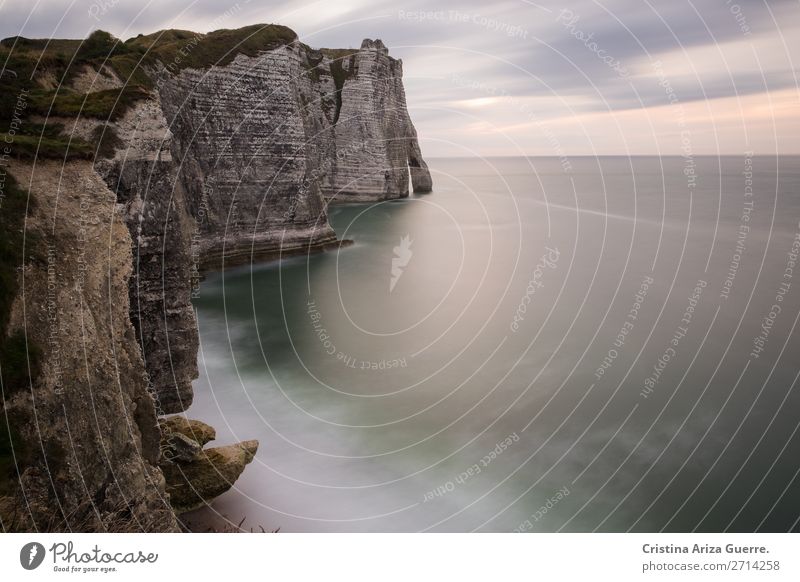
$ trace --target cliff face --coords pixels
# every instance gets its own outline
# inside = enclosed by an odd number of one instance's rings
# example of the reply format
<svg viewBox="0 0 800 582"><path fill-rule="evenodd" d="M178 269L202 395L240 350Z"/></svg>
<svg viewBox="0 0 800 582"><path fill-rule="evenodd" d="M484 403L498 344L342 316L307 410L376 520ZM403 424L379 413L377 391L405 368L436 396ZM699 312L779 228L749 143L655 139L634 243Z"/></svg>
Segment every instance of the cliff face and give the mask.
<svg viewBox="0 0 800 582"><path fill-rule="evenodd" d="M107 128L117 136L120 146L111 158L99 160L94 165L114 192L133 241L133 275L130 281L130 317L135 329L156 403L159 415L184 411L191 405L193 395L191 383L197 376L197 360L198 338L191 298L192 288L198 284L197 258L192 249L194 222L187 212L188 203L171 150L171 138L157 95L138 103L117 122Z"/></svg>
<svg viewBox="0 0 800 582"><path fill-rule="evenodd" d="M366 39L357 53L341 59L341 67L345 76L341 92L341 107L334 130L335 140L335 163L323 183L326 198L339 202L380 200L407 197L409 188L409 168L414 192L430 192L432 185L427 165L422 158L415 129L408 114L402 80L402 62L388 56L388 51L381 41Z"/></svg>
<svg viewBox="0 0 800 582"><path fill-rule="evenodd" d="M245 263L255 260L325 248L337 243L327 219L326 201L341 202L383 200L409 196L409 167L416 192L431 191L431 177L420 153L416 133L408 115L402 83L402 62L391 58L381 42L365 40L360 51L314 50L296 41L250 57L238 54L229 65L202 69L185 69L174 75L163 66L158 73L158 91L173 138L173 152L190 205L189 210L199 224L201 254L204 268Z"/></svg>
<svg viewBox="0 0 800 582"><path fill-rule="evenodd" d="M196 220L200 235L200 254L205 268L226 266L275 256L323 248L337 241L329 224L315 173L330 147L328 136L329 123L308 76L304 51L297 45L286 45L254 57L239 55L229 65L202 70L187 69L174 76L163 70L159 79L158 90L173 137L173 147L181 182L189 193L190 211Z"/></svg>
<svg viewBox="0 0 800 582"><path fill-rule="evenodd" d="M327 219L326 203L391 199L409 196L409 168L415 192L430 192L431 180L406 108L401 62L391 58L381 42L365 40L360 51L315 50L295 41L249 56L239 53L227 65L174 71L159 61L150 74L156 79L154 93L110 126L122 140L111 161L97 166L126 208L126 220L135 242L131 293L132 315L161 413L182 412L192 403L191 381L196 377L197 335L190 301L201 271L329 248L340 245Z"/></svg>
<svg viewBox="0 0 800 582"><path fill-rule="evenodd" d="M15 463L21 469L13 492L0 481L0 520L4 529L175 530L177 522L169 504L173 492L172 509L190 508L227 489L256 453L258 442L206 450L189 438L164 442L157 417L186 410L192 402L192 380L197 377L198 336L191 298L198 288L201 271L341 245L327 220L327 203L408 197L409 172L415 192L430 191L431 181L405 104L401 62L391 58L381 42L365 40L360 50L312 50L285 27L255 27L200 36L179 30L126 41L126 49L102 65L86 58L64 88L50 69L29 74L52 102L30 106L25 121L41 147L26 149L22 138L14 144L13 176L41 202L26 229L48 243L45 262L24 260L24 284L14 304L7 333L22 329L42 352L41 372L30 381L30 390L4 396L3 407L19 424ZM194 50L190 66L177 66L176 51ZM178 448L180 460L165 458L162 451ZM73 102L90 109L92 114L73 113ZM48 43L25 40L33 50ZM92 47L113 38L94 38Z"/></svg>
<svg viewBox="0 0 800 582"><path fill-rule="evenodd" d="M116 207L115 196L85 160L65 163L40 160L35 165L16 163L11 170L18 183L27 187L36 202L36 210L28 214L26 230L28 243L37 240L37 256L21 274L24 291L14 301L9 326L11 330L24 330L28 346L38 346L40 371L28 390L5 394L4 408L16 437L14 449L20 495L0 499L0 519L4 530L145 531L172 531L178 527L165 492L165 479L157 466L160 442L153 400L149 393L140 352L128 314L128 284L132 268L131 239Z"/></svg>

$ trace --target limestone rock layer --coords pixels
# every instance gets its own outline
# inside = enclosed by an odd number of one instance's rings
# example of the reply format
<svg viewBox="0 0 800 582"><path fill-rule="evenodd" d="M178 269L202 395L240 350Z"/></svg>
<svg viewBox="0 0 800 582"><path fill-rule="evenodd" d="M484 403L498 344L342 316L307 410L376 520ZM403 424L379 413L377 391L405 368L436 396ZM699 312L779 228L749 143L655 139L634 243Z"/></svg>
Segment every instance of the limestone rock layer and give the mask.
<svg viewBox="0 0 800 582"><path fill-rule="evenodd" d="M158 73L158 93L172 136L172 153L189 205L189 212L197 222L203 268L216 268L327 248L336 244L336 237L327 220L326 203L383 200L409 196L409 170L415 192L431 191L431 180L407 111L402 79L402 62L391 58L381 42L366 40L359 51L326 50L316 51L296 41L252 56L238 54L229 64L202 69L185 68L176 74L163 67Z"/></svg>

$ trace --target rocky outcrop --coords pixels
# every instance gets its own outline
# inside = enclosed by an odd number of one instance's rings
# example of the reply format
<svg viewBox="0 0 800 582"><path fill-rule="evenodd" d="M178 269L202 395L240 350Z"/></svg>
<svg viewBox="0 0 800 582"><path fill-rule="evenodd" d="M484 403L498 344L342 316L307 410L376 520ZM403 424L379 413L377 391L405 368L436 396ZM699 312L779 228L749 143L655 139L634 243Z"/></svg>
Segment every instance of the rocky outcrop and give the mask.
<svg viewBox="0 0 800 582"><path fill-rule="evenodd" d="M388 57L388 50L380 40L364 39L359 52L340 58L344 79L341 90L341 106L334 130L336 161L324 181L325 196L330 200L345 202L380 200L407 197L409 188L408 181L410 168L414 192L431 192L432 185L429 171L421 155L416 132L408 114L402 80L402 61Z"/></svg>
<svg viewBox="0 0 800 582"><path fill-rule="evenodd" d="M159 420L162 432L162 443L165 435L174 434L180 434L198 443L201 447L211 441L216 439L216 432L214 428L198 420L191 419L181 416L173 416Z"/></svg>
<svg viewBox="0 0 800 582"><path fill-rule="evenodd" d="M111 145L106 148L100 146L93 167L114 193L131 236L133 260L130 284L130 317L135 329L159 415L181 412L191 405L193 397L191 383L197 376L198 337L191 297L200 282L198 238L195 220L188 213L189 203L172 156L172 136L165 119L158 94L152 93L145 99L139 100L118 119L109 122L88 118L69 119L51 116L48 123L60 123L70 136L92 142L97 140ZM106 67L95 72L96 81L84 66L75 82L80 86L122 87L125 83ZM44 122L45 118L35 117L31 121Z"/></svg>
<svg viewBox="0 0 800 582"><path fill-rule="evenodd" d="M39 370L29 389L5 395L4 408L19 439L14 450L19 492L0 503L0 521L4 530L75 531L175 531L177 526L166 496L164 477L158 468L159 438L154 402L148 390L144 366L129 316L128 285L132 267L131 240L112 193L87 161L64 163L39 159L36 164L16 163L10 168L18 183L26 186L37 205L27 218L26 235L29 244L36 242L36 254L21 273L24 292L18 295L12 309L9 330L23 330L29 345L38 346Z"/></svg>
<svg viewBox="0 0 800 582"><path fill-rule="evenodd" d="M191 383L197 376L198 335L191 300L192 289L199 283L199 260L192 246L195 224L187 210L189 203L172 156L171 137L157 95L149 99L140 101L118 121L105 127L105 131L113 131L119 146L110 158L96 161L96 168L116 195L133 241L133 274L130 283L131 319L136 330L159 415L181 412L191 405L193 395Z"/></svg>
<svg viewBox="0 0 800 582"><path fill-rule="evenodd" d="M250 440L233 445L203 450L193 461L186 463L176 463L167 467L162 467L167 483L167 488L172 506L176 513L181 514L204 506L211 500L228 491L254 457L258 448L258 441Z"/></svg>
<svg viewBox="0 0 800 582"><path fill-rule="evenodd" d="M213 429L197 421L180 417L173 417L161 423L163 430L162 449L166 453L162 455L161 468L164 474L171 504L176 513L184 513L203 506L216 497L230 489L249 463L253 460L258 448L258 441L253 440L241 442L234 445L213 448L202 450L202 446L214 438ZM200 440L194 440L190 435L194 436Z"/></svg>

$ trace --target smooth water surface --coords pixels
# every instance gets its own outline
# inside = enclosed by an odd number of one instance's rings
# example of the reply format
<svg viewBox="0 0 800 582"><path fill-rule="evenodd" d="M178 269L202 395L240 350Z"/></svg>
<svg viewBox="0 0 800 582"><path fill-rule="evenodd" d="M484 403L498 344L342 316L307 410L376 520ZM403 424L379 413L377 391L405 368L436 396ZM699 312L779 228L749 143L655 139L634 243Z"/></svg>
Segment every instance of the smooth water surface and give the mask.
<svg viewBox="0 0 800 582"><path fill-rule="evenodd" d="M576 158L566 170L556 158L432 159L434 192L400 201L332 207L331 220L339 236L356 243L339 251L242 268L208 277L196 302L201 339L200 374L190 415L216 426L219 444L257 438L261 450L233 490L213 503L214 511L236 523L286 531L612 531L797 529L800 505L797 373L800 368L796 327L800 303L800 271L793 272L800 216L800 158Z"/></svg>

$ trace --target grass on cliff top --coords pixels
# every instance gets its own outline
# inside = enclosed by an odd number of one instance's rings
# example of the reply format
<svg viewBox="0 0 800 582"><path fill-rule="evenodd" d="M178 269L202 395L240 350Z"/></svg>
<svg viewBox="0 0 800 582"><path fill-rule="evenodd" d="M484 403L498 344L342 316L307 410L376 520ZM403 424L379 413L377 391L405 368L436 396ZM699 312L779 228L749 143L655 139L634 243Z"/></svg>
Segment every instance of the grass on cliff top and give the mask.
<svg viewBox="0 0 800 582"><path fill-rule="evenodd" d="M12 121L29 136L31 131L24 130L28 117L34 114L75 118L79 116L113 120L119 117L136 101L147 96L146 90L137 83L130 83L122 88L83 94L71 89L70 83L77 73L88 65L97 69L105 63L113 68L114 59L119 59L122 69L133 56L123 43L105 31L96 31L83 41L26 39L22 37L13 37L0 41L0 58L5 68L2 77L3 89L0 94L0 131L8 131ZM38 81L46 77L58 88L48 89ZM20 145L24 147L27 140L20 140ZM136 77L140 82L145 79Z"/></svg>
<svg viewBox="0 0 800 582"><path fill-rule="evenodd" d="M172 73L187 68L203 69L215 65L222 66L230 63L238 53L253 57L261 51L270 50L290 43L296 40L297 34L286 26L271 24L256 24L237 29L223 29L204 34L178 30L167 30L147 35L141 35L126 41L125 46L142 54L148 63L159 61Z"/></svg>
<svg viewBox="0 0 800 582"><path fill-rule="evenodd" d="M84 117L113 121L120 117L134 104L139 100L147 98L148 94L146 90L137 86L126 86L119 89L109 89L85 94L62 91L57 92L51 91L43 92L39 91L31 93L29 108L31 113L37 113L44 116L54 116L71 118Z"/></svg>
<svg viewBox="0 0 800 582"><path fill-rule="evenodd" d="M0 40L0 60L17 75L6 75L3 80L33 88L32 73L51 72L59 82L68 83L85 64L97 67L108 65L129 85L152 88L153 82L145 69L159 61L173 73L189 67L201 69L216 65L227 65L239 53L254 57L261 51L273 49L297 40L297 34L286 26L271 24L256 24L237 29L221 29L206 34L174 29L161 31L147 35L139 35L124 42L101 30L94 31L86 40L44 39L29 39L17 36ZM10 90L3 93L16 93L11 86Z"/></svg>
<svg viewBox="0 0 800 582"><path fill-rule="evenodd" d="M75 136L71 138L63 133L63 127L59 124L49 124L45 126L41 124L25 123L10 134L8 127L0 127L0 141L3 145L3 151L10 158L28 160L34 160L38 157L63 160L82 159L93 159L98 142L96 139L93 145L88 143Z"/></svg>
<svg viewBox="0 0 800 582"><path fill-rule="evenodd" d="M136 66L142 58L140 54L106 32L96 31L83 41L31 39L14 37L0 41L0 58L6 69L2 76L3 89L0 93L0 140L8 138L11 143L10 157L29 159L38 157L61 159L92 158L96 148L75 137L71 139L61 133L61 125L49 124L43 133L41 124L34 124L29 119L31 115L65 117L71 119L81 117L112 121L118 119L136 102L148 97L152 83L142 67ZM113 69L127 84L123 87L84 94L71 89L70 83L76 73L88 65L98 69L104 64ZM57 85L58 89L47 89L36 80L46 76ZM101 152L108 151L108 147L102 147Z"/></svg>
<svg viewBox="0 0 800 582"><path fill-rule="evenodd" d="M159 61L174 74L187 67L200 69L230 63L237 53L254 56L260 51L272 49L295 41L297 36L290 28L278 25L254 25L232 30L224 29L205 34L179 30L167 30L148 35L141 35L123 42L104 31L95 31L86 40L7 38L0 41L0 58L6 70L2 76L3 89L0 95L0 133L9 129L5 120L11 120L16 115L24 119L34 114L72 118L85 117L112 121L117 119L139 100L147 98L155 83L147 71ZM83 94L70 88L70 81L87 65L97 70L104 65L112 69L123 82L124 87ZM62 152L53 141L47 141L39 155L59 157ZM36 82L46 74L57 85L57 89L48 89ZM30 139L18 139L18 151L30 151Z"/></svg>
<svg viewBox="0 0 800 582"><path fill-rule="evenodd" d="M222 29L207 33L203 33L174 29L163 30L147 35L139 35L123 42L102 30L94 31L86 40L56 39L29 39L17 36L0 40L0 48L5 52L4 59L10 54L23 58L31 63L41 61L41 66L60 68L63 74L69 62L74 61L69 69L76 69L85 64L99 65L105 62L114 68L115 61L131 63L132 57L142 58L144 64L152 64L158 59L168 68L178 70L189 67L202 68L229 63L238 52L253 57L260 51L273 49L297 40L297 34L288 27L274 24L255 24L237 29ZM16 70L9 62L8 67Z"/></svg>
<svg viewBox="0 0 800 582"><path fill-rule="evenodd" d="M84 40L58 39L29 39L17 36L0 40L0 56L6 68L14 72L3 77L5 81L15 81L26 84L29 88L35 85L33 79L34 73L48 72L52 74L58 83L66 84L86 65L99 66L113 58L127 54L130 50L124 43L107 32L98 30Z"/></svg>

